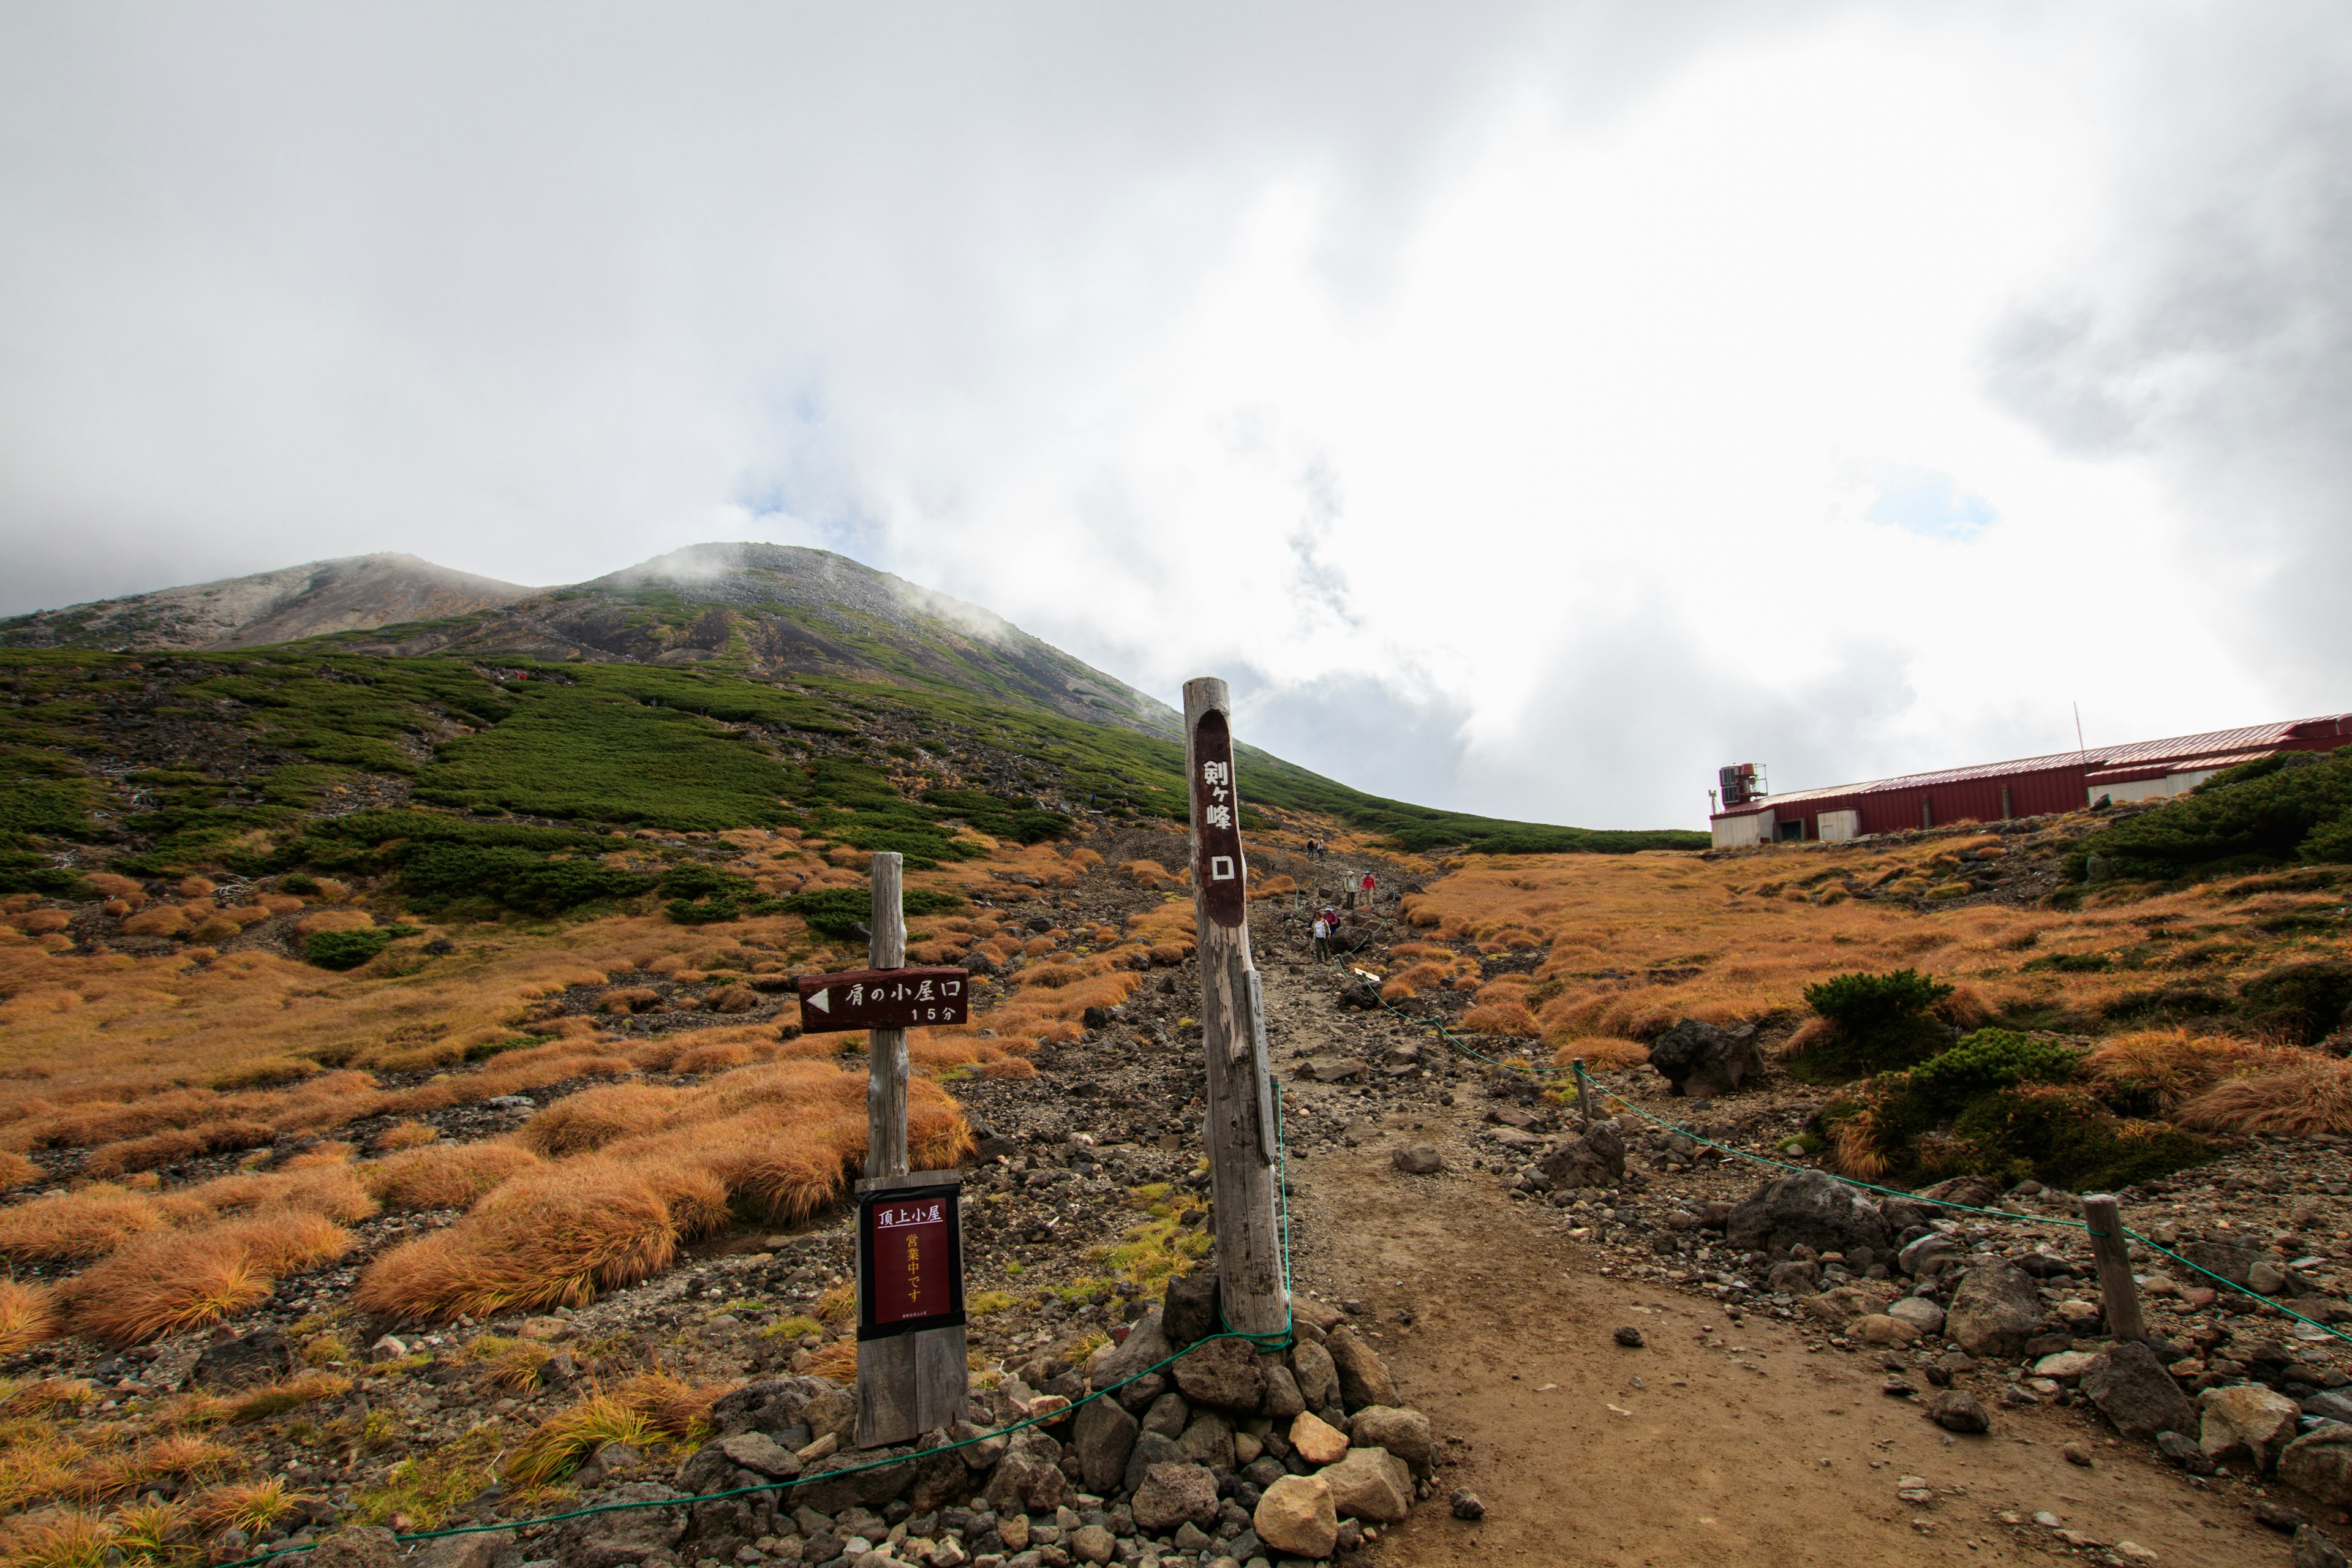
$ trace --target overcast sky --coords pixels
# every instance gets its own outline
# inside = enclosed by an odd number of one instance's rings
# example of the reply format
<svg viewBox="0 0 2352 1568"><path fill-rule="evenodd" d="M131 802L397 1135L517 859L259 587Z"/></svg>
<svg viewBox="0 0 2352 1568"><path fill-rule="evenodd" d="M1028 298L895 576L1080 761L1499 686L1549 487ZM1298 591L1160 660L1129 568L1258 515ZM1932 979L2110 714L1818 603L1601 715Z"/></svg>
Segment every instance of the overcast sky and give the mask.
<svg viewBox="0 0 2352 1568"><path fill-rule="evenodd" d="M1164 698L1199 672L1234 681L1244 736L1360 786L1437 805L1594 826L1701 825L1717 763L1756 760L1783 789L2071 747L2076 700L2094 743L2352 709L2352 12L2326 4L1181 5L129 5L18 1L0 24L0 614L378 550L533 584L579 580L698 540L759 539L826 546L979 603Z"/></svg>

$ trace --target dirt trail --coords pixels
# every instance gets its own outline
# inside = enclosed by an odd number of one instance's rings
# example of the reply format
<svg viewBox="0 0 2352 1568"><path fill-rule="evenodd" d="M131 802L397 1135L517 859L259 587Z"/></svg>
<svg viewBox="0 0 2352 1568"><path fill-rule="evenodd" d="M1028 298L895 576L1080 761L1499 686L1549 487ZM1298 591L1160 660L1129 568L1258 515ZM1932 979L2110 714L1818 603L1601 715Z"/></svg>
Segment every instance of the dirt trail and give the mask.
<svg viewBox="0 0 2352 1568"><path fill-rule="evenodd" d="M1469 1134L1485 1101L1467 1094L1452 1109L1427 1104L1353 1148L1331 1147L1292 1160L1299 1289L1328 1301L1355 1299L1407 1394L1448 1442L1442 1486L1475 1489L1488 1510L1483 1523L1463 1524L1432 1503L1375 1549L1387 1568L1489 1561L1670 1565L1983 1563L2039 1558L2064 1543L2030 1519L2041 1510L2105 1545L2130 1540L2165 1564L2284 1563L2287 1545L2224 1492L2201 1489L2137 1447L2118 1446L2074 1415L2053 1408L1996 1412L1990 1436L1951 1436L1924 1419L1914 1401L1884 1395L1879 1353L1809 1352L1792 1326L1751 1315L1737 1325L1710 1301L1598 1275L1594 1252L1569 1240L1556 1211L1509 1202L1491 1175L1470 1169ZM1277 1061L1351 1027L1330 1009L1327 986L1312 986L1276 966L1267 978ZM1448 1169L1433 1178L1395 1174L1390 1152L1411 1140L1436 1142ZM1284 1079L1288 1106L1309 1113L1340 1091ZM1900 1477L1923 1477L1938 1493L1924 1507L1896 1498ZM2060 1447L2074 1440L2094 1447L2094 1468L2067 1464ZM1612 1339L1621 1324L1640 1328L1647 1347L1622 1350Z"/></svg>

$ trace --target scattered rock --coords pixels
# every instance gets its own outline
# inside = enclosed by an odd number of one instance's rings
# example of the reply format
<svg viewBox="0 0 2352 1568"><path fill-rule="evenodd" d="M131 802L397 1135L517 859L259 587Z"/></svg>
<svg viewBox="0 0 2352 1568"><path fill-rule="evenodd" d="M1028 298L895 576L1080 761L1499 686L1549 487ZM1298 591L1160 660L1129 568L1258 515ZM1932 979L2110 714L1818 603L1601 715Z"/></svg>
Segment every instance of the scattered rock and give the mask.
<svg viewBox="0 0 2352 1568"><path fill-rule="evenodd" d="M1218 1277L1213 1269L1202 1269L1173 1279L1167 1287L1159 1327L1171 1352L1194 1344L1214 1331L1218 1321Z"/></svg>
<svg viewBox="0 0 2352 1568"><path fill-rule="evenodd" d="M2204 1453L2200 1444L2177 1432L2166 1431L2157 1434L2155 1446L2161 1456L2188 1473L2202 1476L2213 1474L2217 1468L2214 1461Z"/></svg>
<svg viewBox="0 0 2352 1568"><path fill-rule="evenodd" d="M2065 1443L2062 1447L2062 1458L2070 1464L2087 1468L2094 1466L2093 1455L2085 1445L2078 1441Z"/></svg>
<svg viewBox="0 0 2352 1568"><path fill-rule="evenodd" d="M1914 1342L1921 1337L1921 1328L1906 1321L1890 1315L1874 1313L1860 1316L1850 1325L1849 1332L1859 1336L1865 1344L1904 1346Z"/></svg>
<svg viewBox="0 0 2352 1568"><path fill-rule="evenodd" d="M1339 1381L1335 1361L1325 1345L1302 1340L1292 1347L1290 1357L1293 1374L1305 1407L1310 1410L1321 1410L1334 1407L1339 1401Z"/></svg>
<svg viewBox="0 0 2352 1568"><path fill-rule="evenodd" d="M1205 1530L1217 1517L1219 1501L1215 1476L1202 1466L1182 1463L1151 1464L1131 1501L1131 1511L1138 1529L1155 1534L1165 1533L1188 1521Z"/></svg>
<svg viewBox="0 0 2352 1568"><path fill-rule="evenodd" d="M2333 1508L2352 1507L2352 1426L2323 1426L2288 1444L2280 1456L2276 1470L2280 1480L2306 1493Z"/></svg>
<svg viewBox="0 0 2352 1568"><path fill-rule="evenodd" d="M1323 1478L1286 1475L1265 1489L1252 1515L1252 1528L1264 1544L1294 1556L1312 1560L1330 1557L1338 1539L1339 1522L1331 1489Z"/></svg>
<svg viewBox="0 0 2352 1568"><path fill-rule="evenodd" d="M1820 1171L1802 1171L1774 1179L1733 1208L1726 1226L1727 1239L1734 1250L1780 1252L1802 1245L1822 1252L1835 1250L1849 1254L1859 1247L1887 1251L1891 1241L1881 1215L1856 1189Z"/></svg>
<svg viewBox="0 0 2352 1568"><path fill-rule="evenodd" d="M1075 1420L1071 1446L1077 1457L1086 1490L1106 1495L1118 1489L1140 1427L1137 1418L1107 1396L1088 1402Z"/></svg>
<svg viewBox="0 0 2352 1568"><path fill-rule="evenodd" d="M1294 1418L1287 1440L1306 1462L1318 1468L1336 1463L1344 1457L1350 1445L1348 1436L1309 1412Z"/></svg>
<svg viewBox="0 0 2352 1568"><path fill-rule="evenodd" d="M1625 1175L1625 1149L1622 1137L1613 1120L1597 1120L1583 1135L1568 1142L1540 1163L1539 1169L1555 1188L1612 1187L1622 1184Z"/></svg>
<svg viewBox="0 0 2352 1568"><path fill-rule="evenodd" d="M1427 1417L1418 1410L1371 1405L1355 1412L1350 1421L1349 1434L1352 1447L1380 1447L1404 1461L1417 1478L1429 1475L1435 1453L1434 1438Z"/></svg>
<svg viewBox="0 0 2352 1568"><path fill-rule="evenodd" d="M2269 1472L2277 1463L2281 1452L2296 1438L2302 1409L2296 1402L2261 1385L2249 1384L2205 1389L2197 1398L2201 1414L2200 1447L2217 1464L2244 1461L2259 1472Z"/></svg>
<svg viewBox="0 0 2352 1568"><path fill-rule="evenodd" d="M2007 1262L1973 1267L1962 1277L1946 1317L1945 1333L1971 1355L2013 1361L2022 1354L2027 1341L2038 1331L2043 1313L2032 1278Z"/></svg>
<svg viewBox="0 0 2352 1568"><path fill-rule="evenodd" d="M1328 1483L1337 1512L1372 1523L1386 1523L1402 1520L1409 1511L1414 1496L1412 1477L1404 1462L1380 1447L1352 1447L1340 1461L1323 1469L1318 1475Z"/></svg>
<svg viewBox="0 0 2352 1568"><path fill-rule="evenodd" d="M1645 1339L1638 1328L1628 1325L1616 1328L1613 1332L1614 1342L1622 1348L1644 1348Z"/></svg>
<svg viewBox="0 0 2352 1568"><path fill-rule="evenodd" d="M1456 1489L1450 1494L1449 1502L1452 1513L1458 1520L1474 1521L1483 1519L1485 1512L1483 1504L1475 1492L1465 1489Z"/></svg>
<svg viewBox="0 0 2352 1568"><path fill-rule="evenodd" d="M1921 1335L1931 1337L1942 1332L1946 1318L1945 1310L1934 1302L1919 1297L1903 1297L1887 1307L1885 1314L1914 1326Z"/></svg>
<svg viewBox="0 0 2352 1568"><path fill-rule="evenodd" d="M1325 1345L1337 1370L1341 1399L1346 1408L1352 1410L1367 1405L1393 1405L1399 1403L1395 1383L1381 1357L1345 1326L1334 1328L1328 1333Z"/></svg>
<svg viewBox="0 0 2352 1568"><path fill-rule="evenodd" d="M1947 1389L1931 1397L1926 1407L1927 1414L1940 1426L1953 1432L1972 1434L1987 1432L1990 1424L1989 1415L1974 1396L1963 1391Z"/></svg>
<svg viewBox="0 0 2352 1568"><path fill-rule="evenodd" d="M1264 1395L1264 1384L1256 1353L1246 1341L1228 1338L1202 1342L1176 1361L1172 1368L1177 1386L1189 1401L1236 1412L1255 1413Z"/></svg>
<svg viewBox="0 0 2352 1568"><path fill-rule="evenodd" d="M2328 1537L2313 1525L2306 1523L2297 1529L2294 1537L2291 1561L2293 1568L2347 1568L2352 1562Z"/></svg>
<svg viewBox="0 0 2352 1568"><path fill-rule="evenodd" d="M1675 1095L1714 1096L1736 1091L1750 1079L1762 1076L1764 1063L1753 1023L1727 1030L1685 1017L1652 1042L1649 1063L1668 1079Z"/></svg>
<svg viewBox="0 0 2352 1568"><path fill-rule="evenodd" d="M2074 1384L2097 1364L2100 1359L2097 1352L2068 1350L2042 1355L2033 1365L2033 1375L2051 1379L2067 1384Z"/></svg>
<svg viewBox="0 0 2352 1568"><path fill-rule="evenodd" d="M1444 1170L1444 1162L1436 1147L1432 1143L1421 1142L1397 1149L1392 1155L1392 1166L1398 1172L1408 1174L1433 1174Z"/></svg>
<svg viewBox="0 0 2352 1568"><path fill-rule="evenodd" d="M2124 1436L2150 1441L2161 1431L2187 1431L2197 1416L2196 1409L2182 1393L2154 1352L2143 1342L2126 1342L2116 1344L2081 1380L2081 1390Z"/></svg>
<svg viewBox="0 0 2352 1568"><path fill-rule="evenodd" d="M328 1568L396 1568L399 1559L399 1549L392 1531L383 1527L352 1526L329 1536L306 1555L306 1562Z"/></svg>
<svg viewBox="0 0 2352 1568"><path fill-rule="evenodd" d="M199 1387L210 1389L236 1389L278 1381L290 1373L290 1352L283 1331L278 1326L266 1324L243 1335L230 1335L214 1340L200 1354L191 1373L191 1381Z"/></svg>

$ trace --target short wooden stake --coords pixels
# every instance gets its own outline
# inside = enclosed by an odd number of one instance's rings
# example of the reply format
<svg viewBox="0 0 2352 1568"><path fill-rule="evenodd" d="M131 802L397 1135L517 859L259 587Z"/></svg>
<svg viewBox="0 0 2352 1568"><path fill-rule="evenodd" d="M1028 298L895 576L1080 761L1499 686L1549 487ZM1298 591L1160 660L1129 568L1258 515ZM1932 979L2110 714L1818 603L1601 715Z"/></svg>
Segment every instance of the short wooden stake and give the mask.
<svg viewBox="0 0 2352 1568"><path fill-rule="evenodd" d="M1589 1130L1593 1121L1591 1100L1584 1058L1575 1058L1573 1063L1580 1115Z"/></svg>
<svg viewBox="0 0 2352 1568"><path fill-rule="evenodd" d="M1207 1072L1206 1125L1222 1312L1226 1328L1247 1334L1279 1334L1289 1326L1275 1173L1276 1154L1273 1092L1260 981L1251 955L1246 905L1246 869L1239 835L1240 805L1234 768L1228 689L1223 679L1198 679L1184 685L1198 959L1202 987L1202 1025Z"/></svg>
<svg viewBox="0 0 2352 1568"><path fill-rule="evenodd" d="M2112 1337L2119 1341L2145 1341L2147 1333L2137 1286L2129 1264L2127 1244L2120 1216L2118 1199L2112 1195L2094 1194L2081 1198L2081 1211L2091 1238L2102 1289L2106 1326Z"/></svg>

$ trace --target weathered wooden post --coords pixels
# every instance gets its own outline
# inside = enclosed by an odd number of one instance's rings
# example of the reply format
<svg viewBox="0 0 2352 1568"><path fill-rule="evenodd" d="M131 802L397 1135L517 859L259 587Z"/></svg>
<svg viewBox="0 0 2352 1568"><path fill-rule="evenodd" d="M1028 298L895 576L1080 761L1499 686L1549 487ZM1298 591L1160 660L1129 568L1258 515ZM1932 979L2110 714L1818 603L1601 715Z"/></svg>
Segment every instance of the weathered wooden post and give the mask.
<svg viewBox="0 0 2352 1568"><path fill-rule="evenodd" d="M901 858L887 851L873 856L869 970L798 978L803 1032L866 1029L869 1045L869 1141L865 1178L857 1183L857 1444L862 1447L900 1443L965 1418L968 1408L967 1357L958 1172L908 1172L907 1026L963 1023L968 1017L968 974L961 969L906 968Z"/></svg>
<svg viewBox="0 0 2352 1568"><path fill-rule="evenodd" d="M1246 1334L1279 1334L1290 1323L1276 1193L1276 1131L1260 978L1252 960L1247 919L1245 859L1242 847L1226 682L1205 677L1184 685L1198 957L1202 987L1202 1021L1207 1079L1205 1142L1209 1155L1222 1312L1226 1328Z"/></svg>
<svg viewBox="0 0 2352 1568"><path fill-rule="evenodd" d="M905 1028L874 1028L868 1030L869 1070L868 1090L869 1145L864 1171L868 1179L904 1175L908 1171L907 1086L908 1060ZM877 971L899 969L906 964L901 856L894 851L873 854L870 869L869 967Z"/></svg>
<svg viewBox="0 0 2352 1568"><path fill-rule="evenodd" d="M1573 1064L1580 1115L1588 1131L1592 1123L1592 1107L1585 1058L1575 1058Z"/></svg>
<svg viewBox="0 0 2352 1568"><path fill-rule="evenodd" d="M2137 1287L2130 1267L2126 1238L2120 1218L2118 1200L2113 1195L2093 1194L2081 1198L2081 1210L2092 1243L2102 1289L2106 1326L2112 1337L2119 1341L2142 1341L2147 1338Z"/></svg>

